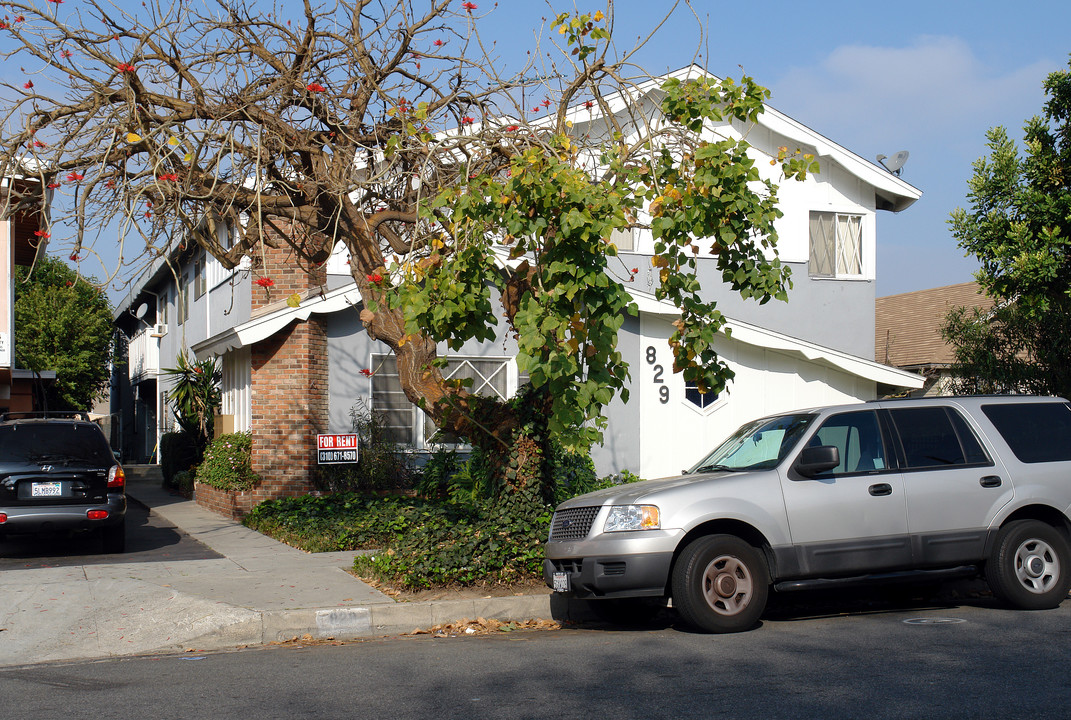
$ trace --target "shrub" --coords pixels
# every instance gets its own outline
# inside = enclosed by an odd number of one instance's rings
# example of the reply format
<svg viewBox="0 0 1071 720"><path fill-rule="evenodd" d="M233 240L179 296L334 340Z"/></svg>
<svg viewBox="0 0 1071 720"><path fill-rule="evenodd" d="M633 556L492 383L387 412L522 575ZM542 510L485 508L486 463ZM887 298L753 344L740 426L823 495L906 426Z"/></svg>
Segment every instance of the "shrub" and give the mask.
<svg viewBox="0 0 1071 720"><path fill-rule="evenodd" d="M251 469L251 437L248 431L223 435L211 442L205 451L203 460L196 472L197 481L222 490L248 490L259 481L259 477Z"/></svg>
<svg viewBox="0 0 1071 720"><path fill-rule="evenodd" d="M196 438L184 432L168 432L161 437L159 454L161 470L166 487L175 487L175 475L179 472L189 470L201 462Z"/></svg>
<svg viewBox="0 0 1071 720"><path fill-rule="evenodd" d="M184 470L175 474L173 478L174 486L181 495L187 498L191 498L193 494L195 474L192 470Z"/></svg>
<svg viewBox="0 0 1071 720"><path fill-rule="evenodd" d="M358 435L359 448L358 463L343 465L329 465L319 468L312 480L318 489L330 492L361 492L370 493L410 489L417 478L407 453L391 439L382 417L378 413L366 411L358 404L350 408L352 431Z"/></svg>

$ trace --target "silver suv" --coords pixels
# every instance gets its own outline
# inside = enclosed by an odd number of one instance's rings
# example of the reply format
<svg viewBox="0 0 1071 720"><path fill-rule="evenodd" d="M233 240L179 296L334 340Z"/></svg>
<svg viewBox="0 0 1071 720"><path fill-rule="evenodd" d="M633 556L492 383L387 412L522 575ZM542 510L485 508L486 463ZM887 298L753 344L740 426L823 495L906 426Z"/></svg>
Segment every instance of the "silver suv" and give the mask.
<svg viewBox="0 0 1071 720"><path fill-rule="evenodd" d="M544 566L545 581L557 592L621 606L637 598L669 599L687 624L709 632L736 632L756 625L770 592L882 579L923 571L930 576L981 569L994 593L1010 605L1025 609L1055 608L1068 594L1071 578L1071 406L1064 399L1018 396L894 400L802 410L749 422L683 476L619 486L573 498L559 506L553 516Z"/></svg>

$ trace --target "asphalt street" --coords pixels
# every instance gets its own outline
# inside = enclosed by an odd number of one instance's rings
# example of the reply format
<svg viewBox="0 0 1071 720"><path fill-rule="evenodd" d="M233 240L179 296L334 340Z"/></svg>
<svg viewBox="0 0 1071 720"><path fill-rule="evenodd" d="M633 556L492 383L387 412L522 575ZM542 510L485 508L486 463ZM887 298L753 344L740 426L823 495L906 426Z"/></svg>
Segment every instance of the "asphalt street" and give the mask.
<svg viewBox="0 0 1071 720"><path fill-rule="evenodd" d="M795 611L784 608L752 632L715 636L684 632L668 617L641 631L602 627L464 637L399 637L330 645L287 645L225 653L185 654L0 669L0 696L23 717L166 718L390 718L394 719L467 718L1065 718L1071 694L1071 600L1053 611L1023 612L1001 609L985 597L950 605L907 605L850 597L830 606L827 599L795 600Z"/></svg>
<svg viewBox="0 0 1071 720"><path fill-rule="evenodd" d="M127 550L121 554L104 554L99 536L94 533L80 533L47 537L13 536L0 540L0 571L23 569L69 567L91 565L216 559L222 556L177 528L158 514L150 512L144 505L128 497L127 526Z"/></svg>

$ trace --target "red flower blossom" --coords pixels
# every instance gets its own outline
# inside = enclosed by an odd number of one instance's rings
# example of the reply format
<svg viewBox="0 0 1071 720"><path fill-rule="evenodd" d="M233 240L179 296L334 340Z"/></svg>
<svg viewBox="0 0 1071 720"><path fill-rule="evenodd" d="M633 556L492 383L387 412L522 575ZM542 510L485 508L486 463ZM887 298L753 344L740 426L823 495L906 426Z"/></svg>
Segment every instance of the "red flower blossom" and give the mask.
<svg viewBox="0 0 1071 720"><path fill-rule="evenodd" d="M371 377L374 374L373 371L367 368L363 368L359 370L360 374L361 374L367 377Z"/></svg>
<svg viewBox="0 0 1071 720"><path fill-rule="evenodd" d="M325 92L326 89L321 85L317 83L311 83L307 85L307 90L314 93Z"/></svg>
<svg viewBox="0 0 1071 720"><path fill-rule="evenodd" d="M178 175L173 173L166 174L160 175L158 179L162 181L178 181Z"/></svg>
<svg viewBox="0 0 1071 720"><path fill-rule="evenodd" d="M507 132L514 132L518 130L520 126L516 125L510 125L505 128Z"/></svg>
<svg viewBox="0 0 1071 720"><path fill-rule="evenodd" d="M75 284L71 281L67 281L66 284L67 287L71 287Z"/></svg>
<svg viewBox="0 0 1071 720"><path fill-rule="evenodd" d="M462 6L467 12L471 14L472 10L477 9L477 4L470 2L462 2Z"/></svg>
<svg viewBox="0 0 1071 720"><path fill-rule="evenodd" d="M539 112L540 109L539 106L538 106L531 108L532 112Z"/></svg>
<svg viewBox="0 0 1071 720"><path fill-rule="evenodd" d="M105 186L109 189L113 189L117 186L113 180L110 180L105 183Z"/></svg>
<svg viewBox="0 0 1071 720"><path fill-rule="evenodd" d="M35 236L47 239L51 237L50 233L42 230L38 230L34 232Z"/></svg>
<svg viewBox="0 0 1071 720"><path fill-rule="evenodd" d="M135 67L133 64L125 63L119 63L117 66L117 70L121 72L133 73L135 71Z"/></svg>
<svg viewBox="0 0 1071 720"><path fill-rule="evenodd" d="M50 183L46 186L50 189L55 189L61 187L60 183L58 183L52 182L54 183Z"/></svg>
<svg viewBox="0 0 1071 720"><path fill-rule="evenodd" d="M76 172L70 172L66 177L67 180L73 182L80 181L84 179L84 175Z"/></svg>
<svg viewBox="0 0 1071 720"><path fill-rule="evenodd" d="M440 39L436 39L433 44L437 47L441 47L443 45L443 41Z"/></svg>
<svg viewBox="0 0 1071 720"><path fill-rule="evenodd" d="M271 288L274 284L273 280L267 277L259 277L255 282L255 284L261 287L266 288Z"/></svg>
<svg viewBox="0 0 1071 720"><path fill-rule="evenodd" d="M34 86L32 82L33 81L27 81L24 85L25 90L26 89L32 89Z"/></svg>
<svg viewBox="0 0 1071 720"><path fill-rule="evenodd" d="M547 108L551 105L551 101L547 98L546 98L540 103L542 107Z"/></svg>
<svg viewBox="0 0 1071 720"><path fill-rule="evenodd" d="M35 139L33 142L33 146L37 148L42 148L47 147L47 144L41 141Z"/></svg>
<svg viewBox="0 0 1071 720"><path fill-rule="evenodd" d="M68 59L72 56L72 52L69 50L63 50L60 54L62 58L67 59Z"/></svg>
<svg viewBox="0 0 1071 720"><path fill-rule="evenodd" d="M376 273L377 274L369 274L366 276L369 282L374 284L378 284L382 282L384 278L380 274Z"/></svg>
<svg viewBox="0 0 1071 720"><path fill-rule="evenodd" d="M58 5L59 4L60 4L64 1L62 0L49 0L47 1Z"/></svg>
<svg viewBox="0 0 1071 720"><path fill-rule="evenodd" d="M148 219L151 219L152 215L151 211L147 211L144 213L144 217Z"/></svg>
<svg viewBox="0 0 1071 720"><path fill-rule="evenodd" d="M462 124L469 125L474 123L475 119L472 117L468 116L464 116L462 119Z"/></svg>
<svg viewBox="0 0 1071 720"><path fill-rule="evenodd" d="M592 109L594 104L593 101L586 101L583 106L587 109Z"/></svg>
<svg viewBox="0 0 1071 720"><path fill-rule="evenodd" d="M76 262L80 260L80 257L76 254L78 253L72 253L69 257L70 261Z"/></svg>
<svg viewBox="0 0 1071 720"><path fill-rule="evenodd" d="M19 15L14 18L14 22L19 23L20 23L25 21L25 17L23 15Z"/></svg>
<svg viewBox="0 0 1071 720"><path fill-rule="evenodd" d="M633 274L635 274L639 272L638 268L633 268L629 271Z"/></svg>
<svg viewBox="0 0 1071 720"><path fill-rule="evenodd" d="M2 20L0 20L0 30L7 29L11 26L6 22L7 21Z"/></svg>

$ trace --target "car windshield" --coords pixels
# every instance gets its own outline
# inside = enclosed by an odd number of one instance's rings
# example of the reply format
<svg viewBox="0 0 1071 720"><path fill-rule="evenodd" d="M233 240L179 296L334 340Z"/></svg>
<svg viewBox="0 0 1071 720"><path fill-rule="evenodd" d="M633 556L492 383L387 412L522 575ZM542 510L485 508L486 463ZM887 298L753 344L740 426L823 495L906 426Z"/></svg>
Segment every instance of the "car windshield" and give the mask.
<svg viewBox="0 0 1071 720"><path fill-rule="evenodd" d="M25 423L0 427L0 463L23 463L64 465L72 462L104 466L111 466L115 461L106 441L98 429L92 426L62 423Z"/></svg>
<svg viewBox="0 0 1071 720"><path fill-rule="evenodd" d="M691 469L689 473L721 471L735 471L769 469L779 464L793 448L814 418L814 414L807 413L765 418L746 424Z"/></svg>

